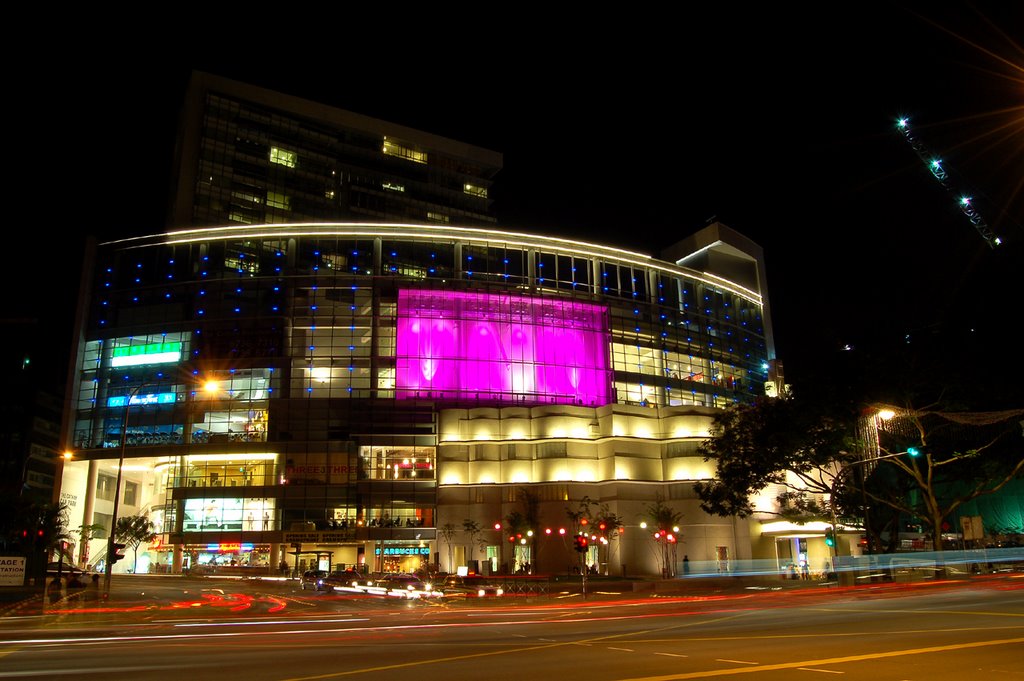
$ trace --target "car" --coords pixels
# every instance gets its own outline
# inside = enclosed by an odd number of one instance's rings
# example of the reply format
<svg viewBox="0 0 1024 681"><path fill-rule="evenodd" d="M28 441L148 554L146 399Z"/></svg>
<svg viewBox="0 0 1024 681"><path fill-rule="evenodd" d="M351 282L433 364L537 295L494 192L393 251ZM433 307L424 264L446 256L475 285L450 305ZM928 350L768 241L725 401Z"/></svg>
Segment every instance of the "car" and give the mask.
<svg viewBox="0 0 1024 681"><path fill-rule="evenodd" d="M425 581L414 575L408 574L392 574L383 577L375 582L374 586L385 591L386 595L412 599L414 598L433 597L442 595L441 591L436 591L431 582Z"/></svg>
<svg viewBox="0 0 1024 681"><path fill-rule="evenodd" d="M62 575L72 576L73 575L88 575L89 571L80 568L66 562L60 564L55 561L50 561L47 566L47 575L56 575L60 571Z"/></svg>
<svg viewBox="0 0 1024 681"><path fill-rule="evenodd" d="M489 582L482 577L464 576L449 576L443 583L437 586L438 590L442 592L445 597L501 597L504 592L501 586Z"/></svg>
<svg viewBox="0 0 1024 681"><path fill-rule="evenodd" d="M351 590L359 587L361 583L365 586L367 577L360 573L354 570L342 570L344 571L333 572L325 576L322 580L325 589L344 589Z"/></svg>
<svg viewBox="0 0 1024 681"><path fill-rule="evenodd" d="M328 587L323 583L328 574L325 570L307 570L302 575L300 579L300 589L305 590L308 588L318 591L324 590Z"/></svg>

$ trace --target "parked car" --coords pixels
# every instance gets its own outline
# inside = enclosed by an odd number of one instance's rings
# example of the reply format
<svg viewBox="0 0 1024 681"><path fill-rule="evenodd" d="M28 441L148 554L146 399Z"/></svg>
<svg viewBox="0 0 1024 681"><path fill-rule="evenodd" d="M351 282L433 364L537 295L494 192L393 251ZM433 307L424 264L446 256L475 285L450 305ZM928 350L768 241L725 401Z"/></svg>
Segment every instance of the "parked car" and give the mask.
<svg viewBox="0 0 1024 681"><path fill-rule="evenodd" d="M302 590L311 589L318 591L325 590L326 588L324 581L328 574L325 570L307 570L302 575L300 579L300 587Z"/></svg>
<svg viewBox="0 0 1024 681"><path fill-rule="evenodd" d="M473 577L449 576L443 583L437 586L438 590L442 592L445 597L498 597L503 595L503 588L498 585L489 582L483 577Z"/></svg>

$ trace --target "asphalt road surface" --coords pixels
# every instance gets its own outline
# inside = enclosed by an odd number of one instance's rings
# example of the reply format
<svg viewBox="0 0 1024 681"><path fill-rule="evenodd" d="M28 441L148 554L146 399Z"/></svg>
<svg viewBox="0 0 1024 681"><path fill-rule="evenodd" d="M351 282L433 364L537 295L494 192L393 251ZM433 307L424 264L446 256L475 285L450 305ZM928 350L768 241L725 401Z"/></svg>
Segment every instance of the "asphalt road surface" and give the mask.
<svg viewBox="0 0 1024 681"><path fill-rule="evenodd" d="M351 594L302 592L292 583L182 583L139 578L116 586L131 594L105 603L56 598L45 614L9 614L0 620L0 678L120 678L231 681L342 679L490 680L577 679L681 679L741 676L754 679L833 678L924 681L1024 678L1024 576L996 580L835 590L737 591L717 594L644 596L597 594L585 601L579 594L557 593L538 598L400 600Z"/></svg>

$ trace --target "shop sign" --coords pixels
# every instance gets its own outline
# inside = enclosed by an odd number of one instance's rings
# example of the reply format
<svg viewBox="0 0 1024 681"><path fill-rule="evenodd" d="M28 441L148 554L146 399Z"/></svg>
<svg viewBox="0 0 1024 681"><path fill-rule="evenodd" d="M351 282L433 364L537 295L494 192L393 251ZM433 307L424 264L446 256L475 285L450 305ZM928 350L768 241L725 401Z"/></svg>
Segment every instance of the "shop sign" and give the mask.
<svg viewBox="0 0 1024 681"><path fill-rule="evenodd" d="M354 536L354 532L285 532L283 536L283 541L287 543L338 543L352 540Z"/></svg>
<svg viewBox="0 0 1024 681"><path fill-rule="evenodd" d="M253 550L253 543L213 543L211 544L207 544L206 550L210 552L230 553L249 552Z"/></svg>
<svg viewBox="0 0 1024 681"><path fill-rule="evenodd" d="M383 549L383 555L387 556L410 555L430 555L430 547L387 547ZM381 555L381 548L375 548L375 555Z"/></svg>

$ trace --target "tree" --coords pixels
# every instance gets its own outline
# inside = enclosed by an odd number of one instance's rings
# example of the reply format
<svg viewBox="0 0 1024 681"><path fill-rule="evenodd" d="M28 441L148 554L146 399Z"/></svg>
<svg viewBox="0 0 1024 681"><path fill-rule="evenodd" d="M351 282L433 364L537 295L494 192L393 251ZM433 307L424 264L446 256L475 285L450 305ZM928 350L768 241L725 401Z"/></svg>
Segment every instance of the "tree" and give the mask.
<svg viewBox="0 0 1024 681"><path fill-rule="evenodd" d="M833 517L840 510L835 507L835 478L842 467L858 459L853 434L855 420L848 415L830 413L828 406L821 403L810 403L788 398L763 398L752 404L735 404L716 415L709 438L697 450L717 466L714 480L696 483L695 488L703 510L714 515L745 517L753 513L752 497L770 485L777 485L785 490L779 496L780 510L769 511L800 522ZM828 507L822 498L814 499L814 494L830 498Z"/></svg>
<svg viewBox="0 0 1024 681"><path fill-rule="evenodd" d="M449 571L453 570L454 565L452 541L457 531L456 527L453 523L449 522L441 526L437 531L446 544L448 555L448 561L447 563Z"/></svg>
<svg viewBox="0 0 1024 681"><path fill-rule="evenodd" d="M662 575L666 578L675 576L676 554L675 548L679 539L679 524L683 517L682 513L666 505L660 495L654 504L649 505L645 511L645 515L648 521L648 530L653 530L652 536L659 549Z"/></svg>
<svg viewBox="0 0 1024 681"><path fill-rule="evenodd" d="M114 537L134 552L133 572L137 572L137 552L140 545L144 542L148 543L155 539L154 524L147 516L137 515L118 518L115 528Z"/></svg>
<svg viewBox="0 0 1024 681"><path fill-rule="evenodd" d="M864 493L874 501L921 520L931 530L933 549L941 552L944 521L961 505L980 496L996 493L1011 480L1021 476L1024 471L1024 447L1020 422L1024 409L995 412L954 412L890 408L882 412L892 416L875 419L878 429L879 465L864 487ZM905 490L909 480L910 494L891 493L891 489Z"/></svg>
<svg viewBox="0 0 1024 681"><path fill-rule="evenodd" d="M487 542L483 534L483 529L476 520L469 519L463 519L463 531L468 534L470 551L469 556L470 561L474 559L476 549L485 550Z"/></svg>
<svg viewBox="0 0 1024 681"><path fill-rule="evenodd" d="M80 550L80 560L87 565L90 559L89 552L89 548L91 540L99 535L103 535L107 529L101 524L83 524L75 532L79 535L81 549Z"/></svg>

